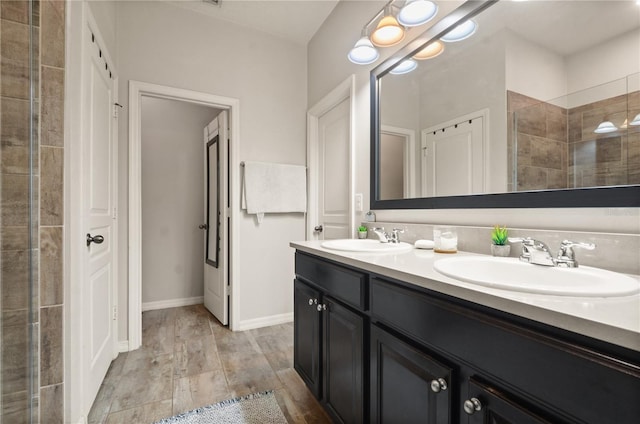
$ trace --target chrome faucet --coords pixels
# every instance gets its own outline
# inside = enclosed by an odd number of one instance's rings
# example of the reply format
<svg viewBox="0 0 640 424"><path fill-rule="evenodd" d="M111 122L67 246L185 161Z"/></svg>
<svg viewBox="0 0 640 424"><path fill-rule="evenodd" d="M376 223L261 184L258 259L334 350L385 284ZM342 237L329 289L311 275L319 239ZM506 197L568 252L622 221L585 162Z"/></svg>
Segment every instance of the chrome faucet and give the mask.
<svg viewBox="0 0 640 424"><path fill-rule="evenodd" d="M507 240L512 243L522 242L522 253L519 258L522 261L537 265L575 268L579 266L572 247L578 247L590 250L595 249L595 244L589 243L579 243L566 240L562 242L556 258L552 257L549 247L543 242L529 237L525 238L513 238L511 237Z"/></svg>
<svg viewBox="0 0 640 424"><path fill-rule="evenodd" d="M378 236L380 243L400 243L399 237L399 233L404 233L403 229L394 228L391 233L384 232L384 227L375 227L371 230Z"/></svg>

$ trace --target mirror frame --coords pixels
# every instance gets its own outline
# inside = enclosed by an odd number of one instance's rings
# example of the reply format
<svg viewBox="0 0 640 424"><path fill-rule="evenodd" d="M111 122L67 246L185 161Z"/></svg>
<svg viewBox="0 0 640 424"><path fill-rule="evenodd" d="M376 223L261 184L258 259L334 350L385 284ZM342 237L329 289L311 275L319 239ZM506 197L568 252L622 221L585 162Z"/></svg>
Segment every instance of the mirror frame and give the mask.
<svg viewBox="0 0 640 424"><path fill-rule="evenodd" d="M380 79L384 76L401 60L416 53L422 47L438 39L455 26L475 16L500 0L470 0L436 23L415 40L411 42L371 71L370 76L370 142L370 209L455 209L468 208L472 209L487 208L566 208L589 207L640 207L640 185L534 191L434 197L427 198L391 199L385 200L379 199L380 186L379 181L380 171L379 167L380 151Z"/></svg>
<svg viewBox="0 0 640 424"><path fill-rule="evenodd" d="M206 144L207 150L206 157L207 175L206 188L207 192L206 207L207 205L206 228L206 236L205 259L206 263L218 269L219 250L220 236L219 238L220 224L220 173L219 140L219 136L217 135ZM215 165L216 180L215 219L215 244L215 252L210 259L209 245L210 247L211 224L210 220L211 214L211 205L210 192L211 194L210 179L211 165ZM212 163L210 152L212 148L215 153L215 163Z"/></svg>

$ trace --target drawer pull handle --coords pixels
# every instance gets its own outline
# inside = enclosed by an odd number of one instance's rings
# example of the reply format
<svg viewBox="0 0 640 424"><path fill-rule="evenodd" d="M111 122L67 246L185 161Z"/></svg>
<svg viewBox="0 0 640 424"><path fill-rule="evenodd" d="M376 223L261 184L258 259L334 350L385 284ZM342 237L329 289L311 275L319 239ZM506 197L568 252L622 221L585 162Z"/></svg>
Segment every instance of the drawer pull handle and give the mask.
<svg viewBox="0 0 640 424"><path fill-rule="evenodd" d="M473 415L474 413L482 410L482 405L479 399L475 398L475 397L465 401L463 405L464 409L465 412L469 415Z"/></svg>
<svg viewBox="0 0 640 424"><path fill-rule="evenodd" d="M317 307L317 311L320 312L325 311L327 308L325 304L318 304Z"/></svg>
<svg viewBox="0 0 640 424"><path fill-rule="evenodd" d="M439 393L441 391L445 391L449 388L448 387L446 380L442 378L438 378L431 381L430 387L433 392L435 393Z"/></svg>

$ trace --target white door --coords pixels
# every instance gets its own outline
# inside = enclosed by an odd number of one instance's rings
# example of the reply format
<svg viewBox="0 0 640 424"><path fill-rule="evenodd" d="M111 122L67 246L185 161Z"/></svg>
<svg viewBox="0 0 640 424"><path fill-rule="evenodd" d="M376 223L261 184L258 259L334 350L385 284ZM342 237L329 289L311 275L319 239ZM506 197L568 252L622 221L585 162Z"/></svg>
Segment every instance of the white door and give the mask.
<svg viewBox="0 0 640 424"><path fill-rule="evenodd" d="M228 262L229 243L228 234L229 223L228 212L229 205L228 194L228 164L227 160L228 144L228 111L222 111L204 130L205 186L205 250L204 273L204 306L224 325L228 325L228 299L229 295Z"/></svg>
<svg viewBox="0 0 640 424"><path fill-rule="evenodd" d="M83 224L87 239L73 242L84 243L83 268L82 311L83 338L82 373L83 377L84 411L88 412L112 360L117 354L114 288L116 271L115 266L116 239L115 210L115 182L116 158L114 96L116 85L110 71L105 68L106 53L93 36L88 33L83 66L83 150L81 163Z"/></svg>
<svg viewBox="0 0 640 424"><path fill-rule="evenodd" d="M422 145L423 157L422 155L423 196L451 196L483 193L484 187L483 117L479 117L442 129L423 133Z"/></svg>
<svg viewBox="0 0 640 424"><path fill-rule="evenodd" d="M351 237L350 220L350 124L350 99L345 99L320 117L318 123L318 212L317 235L318 239L339 239Z"/></svg>

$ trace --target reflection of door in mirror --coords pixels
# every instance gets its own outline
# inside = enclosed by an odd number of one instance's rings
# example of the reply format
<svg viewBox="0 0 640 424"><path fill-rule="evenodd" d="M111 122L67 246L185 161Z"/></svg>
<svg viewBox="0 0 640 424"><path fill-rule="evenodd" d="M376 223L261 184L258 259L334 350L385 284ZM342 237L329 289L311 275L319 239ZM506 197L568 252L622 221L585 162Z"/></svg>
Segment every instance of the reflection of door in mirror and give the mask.
<svg viewBox="0 0 640 424"><path fill-rule="evenodd" d="M381 130L380 150L381 152L380 175L380 195L382 199L398 199L414 197L416 192L419 181L416 171L415 130L382 125Z"/></svg>
<svg viewBox="0 0 640 424"><path fill-rule="evenodd" d="M483 130L484 120L483 115L472 119L463 118L426 130L422 132L422 151L421 160L422 164L423 188L422 196L449 196L475 194L481 194L484 190L485 163L484 158L484 134Z"/></svg>

